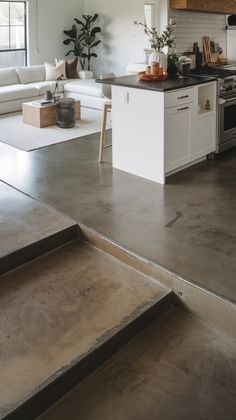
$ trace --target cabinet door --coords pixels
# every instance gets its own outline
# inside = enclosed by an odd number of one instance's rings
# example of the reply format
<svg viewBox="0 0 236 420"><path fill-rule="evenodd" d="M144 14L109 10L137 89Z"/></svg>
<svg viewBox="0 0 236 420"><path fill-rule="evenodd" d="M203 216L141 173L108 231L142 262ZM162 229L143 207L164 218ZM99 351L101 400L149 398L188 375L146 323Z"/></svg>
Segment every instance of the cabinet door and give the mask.
<svg viewBox="0 0 236 420"><path fill-rule="evenodd" d="M193 103L189 103L178 107L172 108L166 110L165 119L165 172L169 172L182 166L190 162L191 160L193 137L194 139L194 107Z"/></svg>
<svg viewBox="0 0 236 420"><path fill-rule="evenodd" d="M210 153L216 151L216 117L214 112L209 113L205 113L205 115L199 116L194 145L194 154L196 158L205 156Z"/></svg>

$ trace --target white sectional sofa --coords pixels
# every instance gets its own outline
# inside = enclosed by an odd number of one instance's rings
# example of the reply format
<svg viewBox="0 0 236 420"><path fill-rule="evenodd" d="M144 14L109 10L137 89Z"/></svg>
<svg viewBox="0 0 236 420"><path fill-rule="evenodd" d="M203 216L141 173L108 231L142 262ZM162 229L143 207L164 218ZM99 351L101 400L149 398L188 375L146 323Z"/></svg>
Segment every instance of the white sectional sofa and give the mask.
<svg viewBox="0 0 236 420"><path fill-rule="evenodd" d="M42 98L47 90L52 90L56 82L46 81L45 78L45 65L38 65L36 66L4 69L0 69L0 114L18 111L22 110L22 103ZM64 92L65 96L80 100L82 106L84 106L98 109L102 109L104 104L107 100L104 94L104 85L96 83L94 79L91 78L91 72L82 72L83 79L67 79L60 82L60 90Z"/></svg>

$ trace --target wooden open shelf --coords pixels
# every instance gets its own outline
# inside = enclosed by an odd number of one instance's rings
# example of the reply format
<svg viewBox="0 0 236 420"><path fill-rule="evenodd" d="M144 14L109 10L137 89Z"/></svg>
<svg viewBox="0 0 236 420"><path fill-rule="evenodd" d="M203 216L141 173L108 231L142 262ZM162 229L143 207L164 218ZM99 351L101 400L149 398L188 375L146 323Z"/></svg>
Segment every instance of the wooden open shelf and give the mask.
<svg viewBox="0 0 236 420"><path fill-rule="evenodd" d="M206 12L231 14L235 14L236 12L236 4L235 0L179 0L170 0L170 8L172 9L183 10L188 10Z"/></svg>

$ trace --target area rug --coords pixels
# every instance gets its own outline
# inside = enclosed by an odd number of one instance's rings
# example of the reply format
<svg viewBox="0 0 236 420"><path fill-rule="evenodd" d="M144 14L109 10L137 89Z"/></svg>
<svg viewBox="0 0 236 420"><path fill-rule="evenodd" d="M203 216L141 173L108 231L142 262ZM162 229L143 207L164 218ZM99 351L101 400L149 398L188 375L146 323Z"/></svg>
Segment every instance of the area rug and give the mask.
<svg viewBox="0 0 236 420"><path fill-rule="evenodd" d="M101 124L102 112L98 110L81 107L81 120L76 122L75 128L69 129L61 129L56 126L49 127L40 129L23 123L22 118L22 114L18 113L3 115L0 118L0 141L16 148L26 151L30 151L34 150L55 144L82 137L99 132L101 128ZM112 127L108 124L107 129Z"/></svg>

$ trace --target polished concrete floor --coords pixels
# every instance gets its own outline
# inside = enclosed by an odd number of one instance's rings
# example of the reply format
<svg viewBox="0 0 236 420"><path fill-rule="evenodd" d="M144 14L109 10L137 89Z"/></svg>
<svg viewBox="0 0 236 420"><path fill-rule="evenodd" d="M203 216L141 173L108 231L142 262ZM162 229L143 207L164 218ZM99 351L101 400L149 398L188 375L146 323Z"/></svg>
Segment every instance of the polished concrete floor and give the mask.
<svg viewBox="0 0 236 420"><path fill-rule="evenodd" d="M103 366L86 379L69 394L40 418L40 420L102 420L106 419L115 420L235 420L236 406L236 345L228 342L202 324L183 313L178 309L174 309L164 315L118 353Z"/></svg>
<svg viewBox="0 0 236 420"><path fill-rule="evenodd" d="M92 247L76 241L2 276L1 275L0 291L0 418L29 398L69 366L84 357L153 305L159 306L164 298L171 292L155 281L120 262L107 254Z"/></svg>
<svg viewBox="0 0 236 420"><path fill-rule="evenodd" d="M188 280L236 303L236 149L232 149L215 161L207 161L186 170L169 178L165 187L111 168L111 149L106 149L104 165L97 164L98 150L98 134L81 139L74 140L32 152L26 153L3 144L0 147L0 179L36 198L46 203L130 249L158 263Z"/></svg>
<svg viewBox="0 0 236 420"><path fill-rule="evenodd" d="M1 182L0 183L0 266L1 264L1 258L29 245L33 244L56 233L64 230L75 224L74 221L53 209L41 204L21 193L17 191L13 188Z"/></svg>

